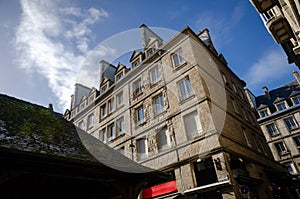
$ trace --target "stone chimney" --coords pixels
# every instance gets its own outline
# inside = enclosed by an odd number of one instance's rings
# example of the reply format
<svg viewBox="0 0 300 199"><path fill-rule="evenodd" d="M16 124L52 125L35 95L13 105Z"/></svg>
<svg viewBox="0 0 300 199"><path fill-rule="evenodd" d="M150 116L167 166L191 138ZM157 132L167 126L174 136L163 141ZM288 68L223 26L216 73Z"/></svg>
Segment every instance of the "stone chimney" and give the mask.
<svg viewBox="0 0 300 199"><path fill-rule="evenodd" d="M262 88L265 94L268 98L269 100L270 98L270 96L268 88L266 86L262 87Z"/></svg>
<svg viewBox="0 0 300 199"><path fill-rule="evenodd" d="M293 75L299 85L300 85L300 79L299 75L297 71L293 70Z"/></svg>

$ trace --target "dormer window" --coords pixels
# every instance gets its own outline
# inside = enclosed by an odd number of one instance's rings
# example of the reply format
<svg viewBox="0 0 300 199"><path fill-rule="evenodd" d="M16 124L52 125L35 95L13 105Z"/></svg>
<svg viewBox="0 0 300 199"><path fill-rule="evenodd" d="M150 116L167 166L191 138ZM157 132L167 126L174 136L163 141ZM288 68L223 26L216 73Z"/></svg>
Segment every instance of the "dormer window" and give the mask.
<svg viewBox="0 0 300 199"><path fill-rule="evenodd" d="M147 57L149 57L154 54L154 53L156 50L156 48L154 47L152 47L148 49L146 53L147 55Z"/></svg>
<svg viewBox="0 0 300 199"><path fill-rule="evenodd" d="M109 87L107 85L103 85L105 86L102 86L101 90L103 94L107 89Z"/></svg>
<svg viewBox="0 0 300 199"><path fill-rule="evenodd" d="M295 96L297 97L293 97L292 100L294 105L300 104L300 96Z"/></svg>
<svg viewBox="0 0 300 199"><path fill-rule="evenodd" d="M138 60L132 63L132 68L134 68L138 67L139 63L140 65L140 60Z"/></svg>
<svg viewBox="0 0 300 199"><path fill-rule="evenodd" d="M285 102L284 101L276 104L276 109L279 111L283 110L287 108Z"/></svg>
<svg viewBox="0 0 300 199"><path fill-rule="evenodd" d="M269 113L268 109L262 109L264 110L260 110L259 113L260 117L265 117L269 115Z"/></svg>
<svg viewBox="0 0 300 199"><path fill-rule="evenodd" d="M121 73L117 75L116 79L117 81L121 79L123 77L123 73Z"/></svg>

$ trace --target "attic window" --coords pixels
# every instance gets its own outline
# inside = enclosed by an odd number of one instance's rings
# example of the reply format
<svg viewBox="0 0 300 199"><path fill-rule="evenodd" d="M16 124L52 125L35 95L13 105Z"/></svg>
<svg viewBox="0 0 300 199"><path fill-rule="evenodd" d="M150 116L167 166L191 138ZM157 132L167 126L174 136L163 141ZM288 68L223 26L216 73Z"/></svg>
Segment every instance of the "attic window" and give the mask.
<svg viewBox="0 0 300 199"><path fill-rule="evenodd" d="M156 48L154 47L151 48L150 47L148 51L147 49L147 57L149 57L154 54L154 53L156 50Z"/></svg>
<svg viewBox="0 0 300 199"><path fill-rule="evenodd" d="M121 73L117 75L116 79L117 81L121 79L123 77L123 73Z"/></svg>
<svg viewBox="0 0 300 199"><path fill-rule="evenodd" d="M140 65L140 60L138 60L132 63L132 68L134 68L138 67L139 63Z"/></svg>
<svg viewBox="0 0 300 199"><path fill-rule="evenodd" d="M102 92L105 92L106 91L108 86L106 85L104 85L101 89Z"/></svg>
<svg viewBox="0 0 300 199"><path fill-rule="evenodd" d="M264 110L260 110L259 113L260 117L265 117L269 115L268 109L262 109Z"/></svg>
<svg viewBox="0 0 300 199"><path fill-rule="evenodd" d="M300 96L295 96L297 97L293 97L292 100L294 105L300 104Z"/></svg>
<svg viewBox="0 0 300 199"><path fill-rule="evenodd" d="M281 102L276 104L276 109L279 111L283 110L287 108L285 102Z"/></svg>

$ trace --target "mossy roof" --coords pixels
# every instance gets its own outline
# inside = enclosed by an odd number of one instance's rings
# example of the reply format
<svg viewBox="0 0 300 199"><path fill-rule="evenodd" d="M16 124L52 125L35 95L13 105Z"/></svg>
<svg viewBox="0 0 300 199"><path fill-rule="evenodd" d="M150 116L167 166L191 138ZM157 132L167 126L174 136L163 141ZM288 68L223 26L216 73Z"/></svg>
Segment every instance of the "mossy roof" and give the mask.
<svg viewBox="0 0 300 199"><path fill-rule="evenodd" d="M162 172L158 172L134 162L106 145L97 139L83 131L77 128L70 122L64 119L62 114L56 113L47 108L11 97L6 95L0 94L0 149L10 149L25 152L43 154L53 157L54 156L64 157L70 159L82 160L90 162L95 162L102 166L105 165L116 170L134 173L154 172L165 177Z"/></svg>

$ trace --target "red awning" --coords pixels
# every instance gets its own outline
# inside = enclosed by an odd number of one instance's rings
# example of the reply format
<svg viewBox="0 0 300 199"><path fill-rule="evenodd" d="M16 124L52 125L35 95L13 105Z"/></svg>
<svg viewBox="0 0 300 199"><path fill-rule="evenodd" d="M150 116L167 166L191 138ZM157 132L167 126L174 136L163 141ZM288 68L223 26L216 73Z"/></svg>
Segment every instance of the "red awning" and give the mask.
<svg viewBox="0 0 300 199"><path fill-rule="evenodd" d="M143 190L143 199L146 199L165 194L177 191L176 180L172 181L165 183L154 186Z"/></svg>

